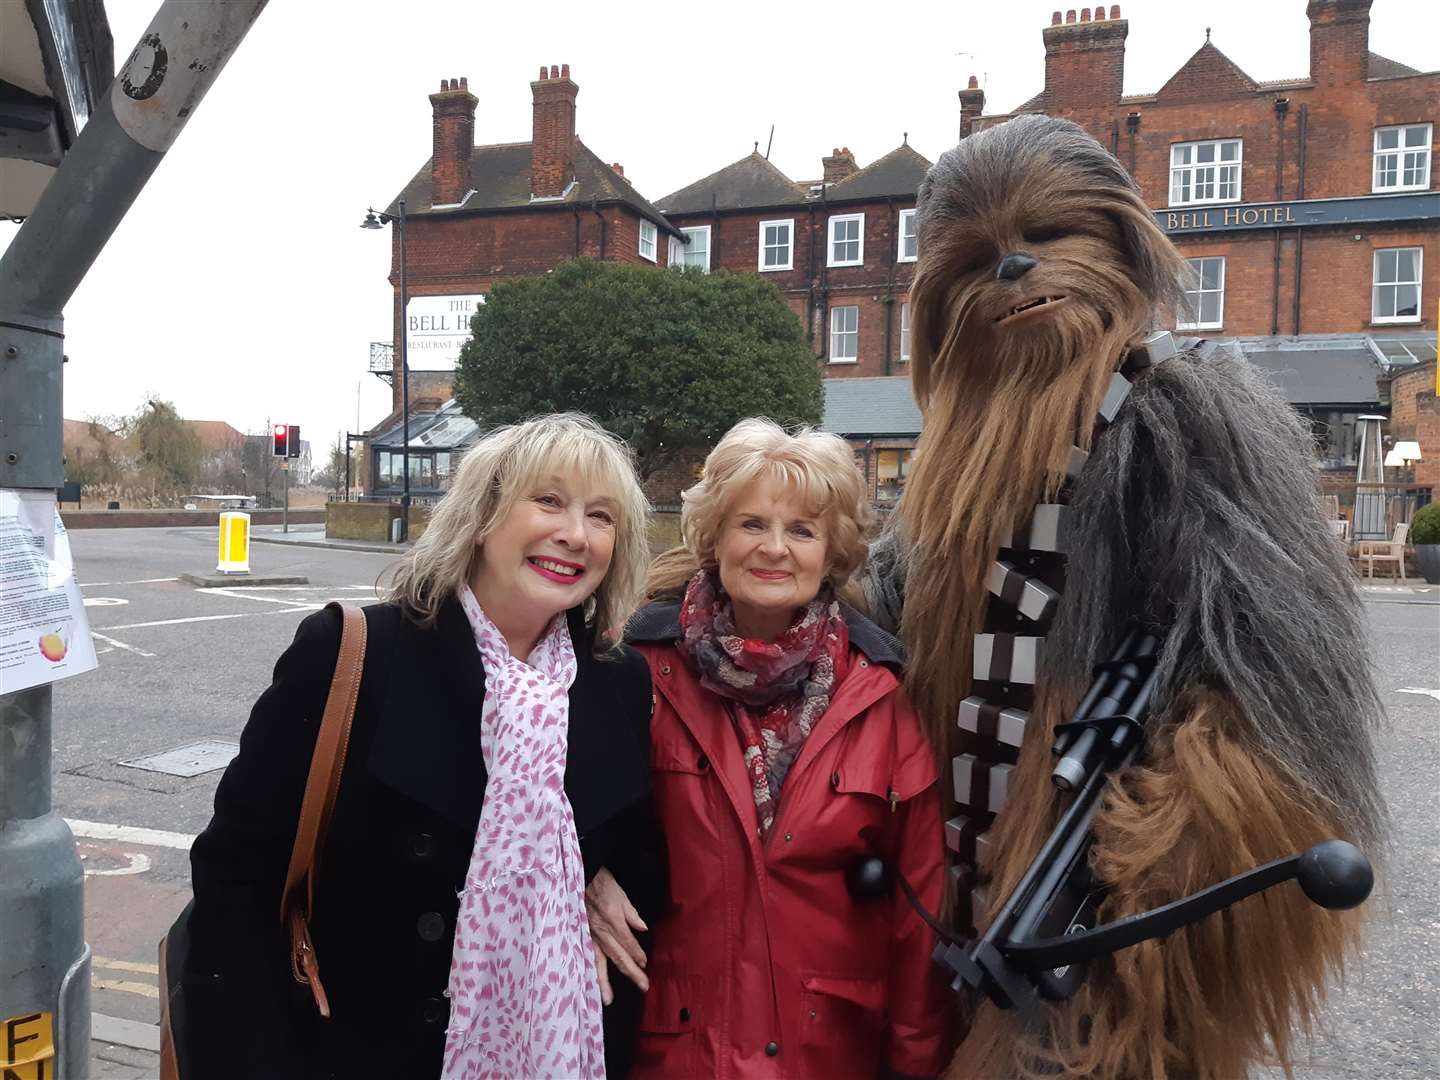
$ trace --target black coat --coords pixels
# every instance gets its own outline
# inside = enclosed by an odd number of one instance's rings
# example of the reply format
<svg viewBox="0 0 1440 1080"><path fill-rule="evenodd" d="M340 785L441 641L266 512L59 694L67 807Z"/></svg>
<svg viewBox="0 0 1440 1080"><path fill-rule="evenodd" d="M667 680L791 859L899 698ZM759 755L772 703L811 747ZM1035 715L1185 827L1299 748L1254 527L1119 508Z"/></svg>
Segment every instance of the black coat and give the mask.
<svg viewBox="0 0 1440 1080"><path fill-rule="evenodd" d="M257 701L241 739L241 749L217 788L214 818L192 847L193 907L184 982L193 1074L203 1080L334 1077L338 1079L439 1077L448 1015L447 984L456 915L487 783L479 728L485 685L483 666L467 618L453 598L442 608L434 628L422 631L393 605L368 606L366 661L341 788L320 867L312 935L333 1019L321 1022L307 988L293 980L278 912L306 777L339 647L340 621L330 610L307 617L276 666L272 684ZM650 676L642 658L627 649L610 659L591 656L591 638L576 610L569 617L579 667L571 692L566 780L588 880L601 865L610 868L647 920L654 912L664 881L649 785ZM606 1042L613 1076L621 1073L638 998L637 991L606 1010Z"/></svg>

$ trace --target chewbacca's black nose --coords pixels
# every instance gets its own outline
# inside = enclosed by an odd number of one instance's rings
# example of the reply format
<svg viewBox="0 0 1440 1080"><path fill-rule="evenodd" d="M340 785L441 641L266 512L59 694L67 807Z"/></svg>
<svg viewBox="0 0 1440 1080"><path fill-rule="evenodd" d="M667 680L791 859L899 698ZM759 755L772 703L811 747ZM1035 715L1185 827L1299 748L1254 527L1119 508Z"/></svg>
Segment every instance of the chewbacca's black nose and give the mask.
<svg viewBox="0 0 1440 1080"><path fill-rule="evenodd" d="M998 280L1018 280L1036 265L1038 260L1029 255L1016 253L1006 255L1000 262L996 274Z"/></svg>

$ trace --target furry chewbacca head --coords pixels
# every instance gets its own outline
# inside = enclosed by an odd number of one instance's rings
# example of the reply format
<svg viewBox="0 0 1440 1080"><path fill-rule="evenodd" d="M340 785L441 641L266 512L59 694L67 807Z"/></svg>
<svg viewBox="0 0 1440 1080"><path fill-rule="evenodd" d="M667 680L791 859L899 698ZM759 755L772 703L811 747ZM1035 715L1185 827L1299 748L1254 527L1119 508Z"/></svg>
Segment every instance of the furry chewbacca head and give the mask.
<svg viewBox="0 0 1440 1080"><path fill-rule="evenodd" d="M913 384L925 416L925 428L900 512L911 545L910 594L901 629L912 651L912 692L938 740L949 726L971 677L953 658L968 656L968 642L983 617L985 575L1003 534L1061 481L1071 445L1088 448L1096 408L1128 345L1149 331L1177 297L1187 265L1157 226L1136 185L1118 162L1076 123L1029 114L969 137L935 163L919 189L919 262L911 291Z"/></svg>

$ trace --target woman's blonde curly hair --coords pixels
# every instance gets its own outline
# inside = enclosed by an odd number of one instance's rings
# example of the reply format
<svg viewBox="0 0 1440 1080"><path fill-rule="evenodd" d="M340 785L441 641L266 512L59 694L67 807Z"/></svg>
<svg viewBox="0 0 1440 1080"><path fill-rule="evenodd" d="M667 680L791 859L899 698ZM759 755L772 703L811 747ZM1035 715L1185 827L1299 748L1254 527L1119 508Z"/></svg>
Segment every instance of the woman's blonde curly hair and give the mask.
<svg viewBox="0 0 1440 1080"><path fill-rule="evenodd" d="M638 601L649 555L647 526L649 506L636 477L631 454L623 442L582 413L559 413L492 430L465 453L451 488L435 507L426 530L392 576L384 595L423 628L432 625L441 606L470 578L483 553L485 538L505 520L515 503L553 476L577 480L613 499L616 505L615 542L610 568L586 606L587 620L603 631L622 626ZM613 643L603 633L595 635L597 653Z"/></svg>
<svg viewBox="0 0 1440 1080"><path fill-rule="evenodd" d="M644 590L647 597L656 598L678 592L699 568L715 569L717 540L736 499L760 478L776 478L797 495L807 514L826 524L829 560L828 582L838 591L864 563L873 516L864 481L849 444L836 435L804 427L790 434L767 418L743 419L727 432L706 458L701 481L682 493L681 535L684 543L656 558Z"/></svg>

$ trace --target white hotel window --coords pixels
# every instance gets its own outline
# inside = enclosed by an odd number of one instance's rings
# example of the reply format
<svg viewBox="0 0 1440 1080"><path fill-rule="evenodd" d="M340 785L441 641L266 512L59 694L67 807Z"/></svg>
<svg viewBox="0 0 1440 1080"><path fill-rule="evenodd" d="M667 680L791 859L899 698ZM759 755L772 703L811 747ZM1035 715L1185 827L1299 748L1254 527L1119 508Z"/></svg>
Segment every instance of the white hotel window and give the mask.
<svg viewBox="0 0 1440 1080"><path fill-rule="evenodd" d="M907 363L910 359L910 315L908 301L901 304L900 321L899 360Z"/></svg>
<svg viewBox="0 0 1440 1080"><path fill-rule="evenodd" d="M793 219L763 221L759 222L759 243L758 270L762 272L771 271L785 271L793 269L793 243L794 223Z"/></svg>
<svg viewBox="0 0 1440 1080"><path fill-rule="evenodd" d="M1374 252L1372 302L1372 322L1379 323L1420 322L1420 288L1422 264L1422 249L1418 247L1379 249Z"/></svg>
<svg viewBox="0 0 1440 1080"><path fill-rule="evenodd" d="M834 363L856 363L858 359L858 306L841 306L830 309L830 347L829 362Z"/></svg>
<svg viewBox="0 0 1440 1080"><path fill-rule="evenodd" d="M1223 324L1225 261L1224 257L1202 257L1187 260L1195 276L1187 283L1182 310L1178 313L1177 329L1219 329Z"/></svg>
<svg viewBox="0 0 1440 1080"><path fill-rule="evenodd" d="M828 233L829 237L827 266L832 267L863 265L864 213L832 216L829 220Z"/></svg>
<svg viewBox="0 0 1440 1080"><path fill-rule="evenodd" d="M1374 132L1374 153L1373 192L1429 189L1430 184L1430 169L1432 125L1426 123L1376 128Z"/></svg>
<svg viewBox="0 0 1440 1080"><path fill-rule="evenodd" d="M710 268L710 225L680 229L685 238L684 242L673 236L670 241L669 252L669 266L692 266L699 267L708 272Z"/></svg>
<svg viewBox="0 0 1440 1080"><path fill-rule="evenodd" d="M897 261L904 262L912 262L917 260L918 251L917 211L913 209L901 211L899 217L899 237Z"/></svg>
<svg viewBox="0 0 1440 1080"><path fill-rule="evenodd" d="M1175 144L1171 147L1170 206L1178 206L1194 204L1239 201L1241 196L1242 141L1238 139Z"/></svg>
<svg viewBox="0 0 1440 1080"><path fill-rule="evenodd" d="M638 251L641 256L651 262L656 262L657 236L657 228L654 222L642 219L639 223L639 232Z"/></svg>

